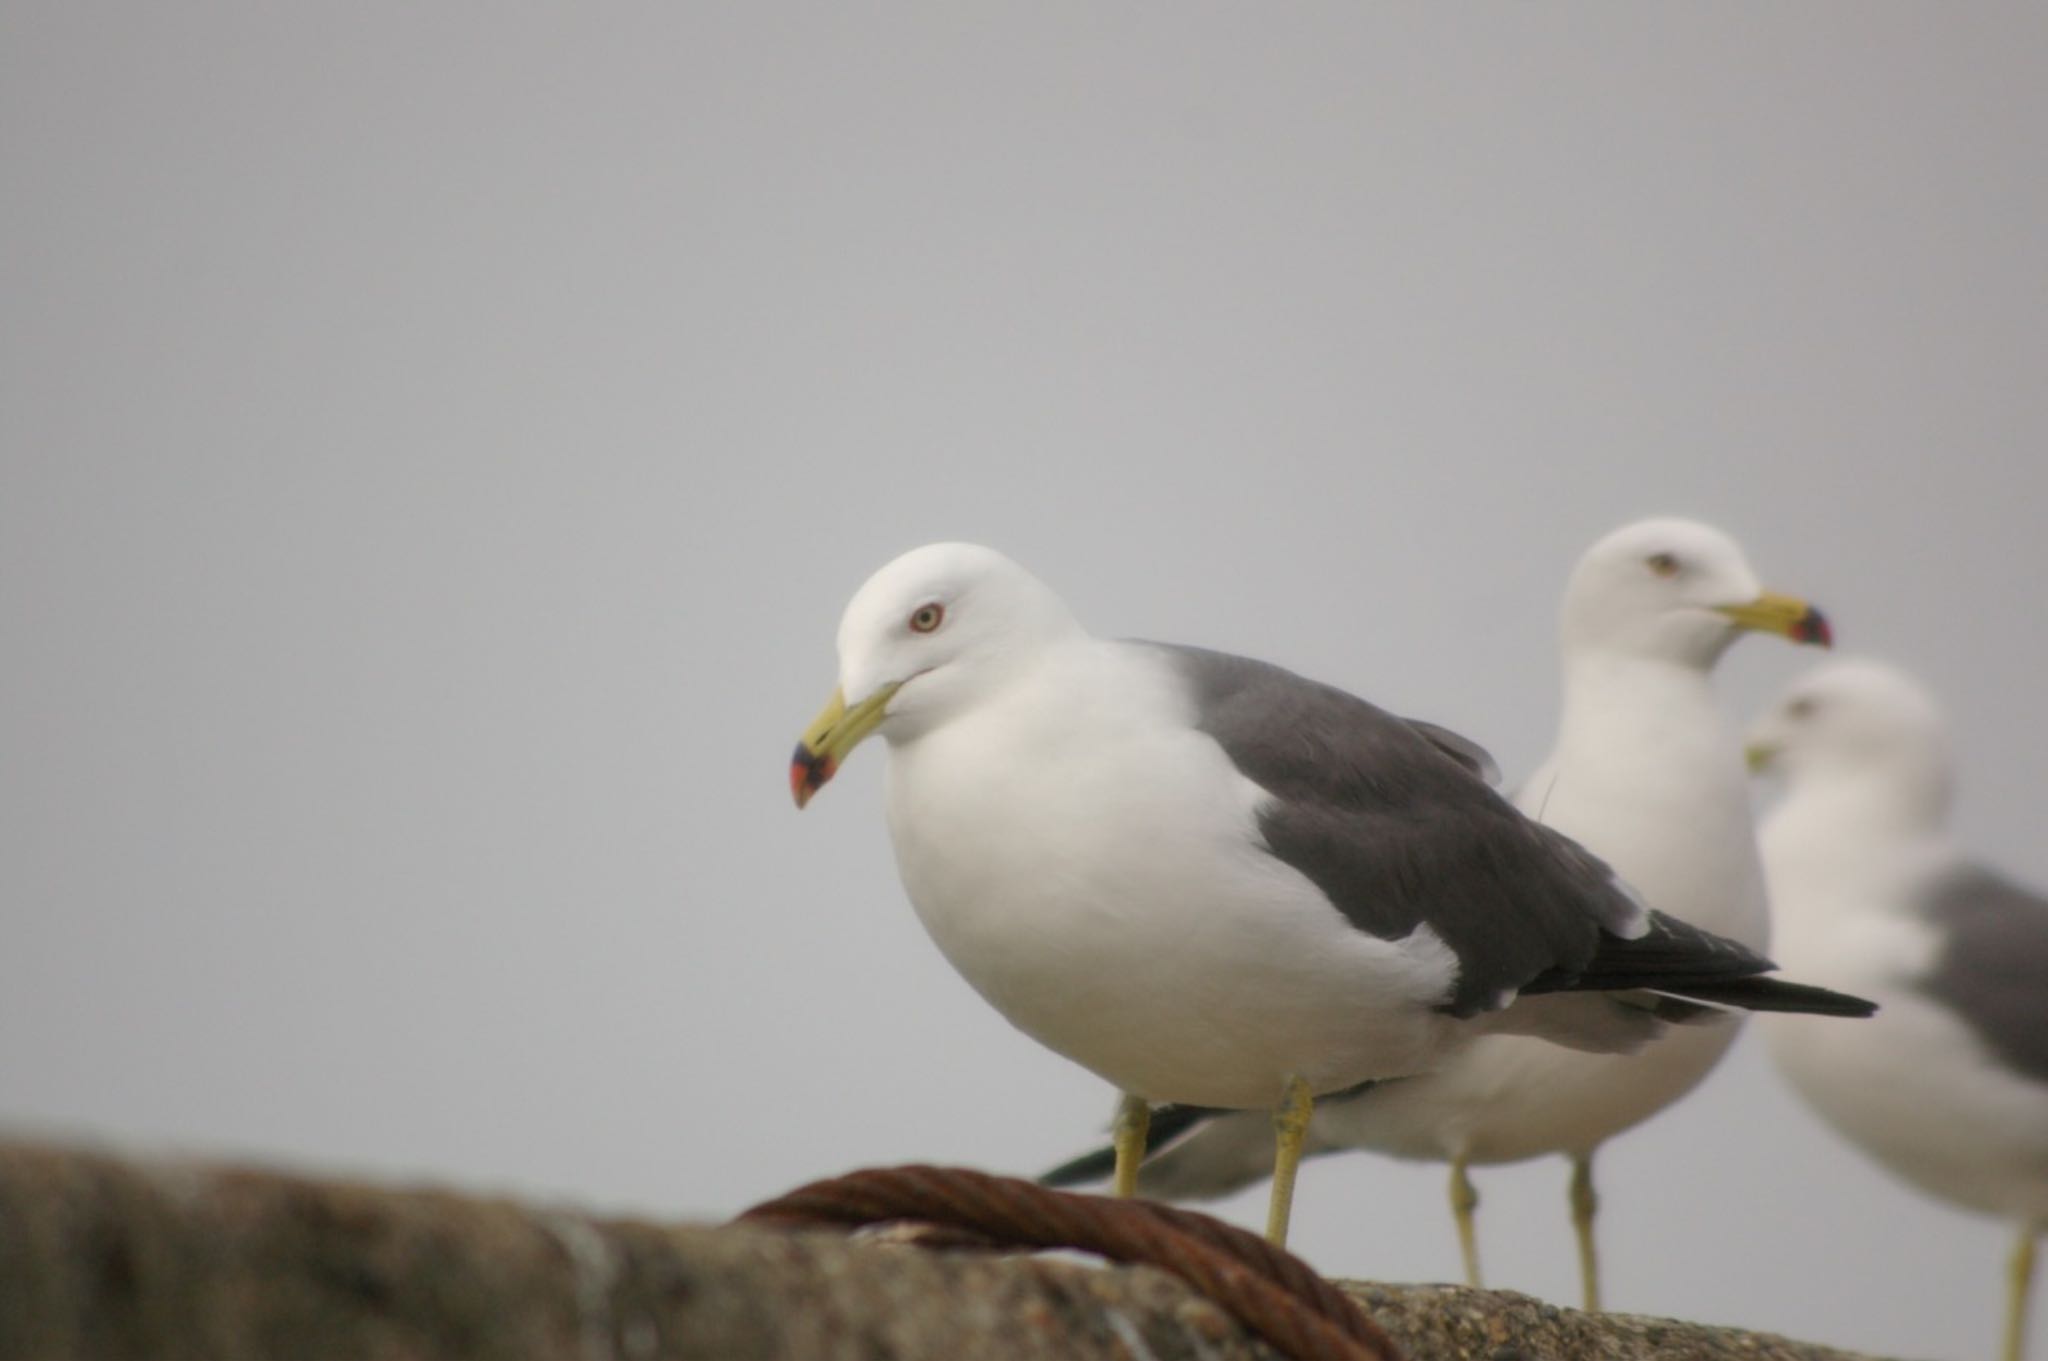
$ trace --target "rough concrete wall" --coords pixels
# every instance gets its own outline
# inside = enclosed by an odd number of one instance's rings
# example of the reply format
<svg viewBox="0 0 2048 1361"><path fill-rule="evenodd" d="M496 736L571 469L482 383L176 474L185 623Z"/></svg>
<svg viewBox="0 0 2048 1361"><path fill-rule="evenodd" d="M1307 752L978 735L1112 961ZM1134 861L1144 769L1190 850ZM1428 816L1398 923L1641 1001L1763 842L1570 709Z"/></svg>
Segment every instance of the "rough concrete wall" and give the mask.
<svg viewBox="0 0 2048 1361"><path fill-rule="evenodd" d="M1219 1311L1161 1272L1033 1258L937 1253L899 1244L749 1228L649 1226L434 1192L401 1192L250 1171L130 1162L47 1147L0 1143L0 1357L425 1357L824 1358L946 1361L966 1357L1235 1361L1272 1355ZM1623 1358L1845 1361L1849 1355L1763 1336L1627 1316L1587 1316L1508 1293L1360 1284L1355 1291L1417 1361L1606 1361Z"/></svg>

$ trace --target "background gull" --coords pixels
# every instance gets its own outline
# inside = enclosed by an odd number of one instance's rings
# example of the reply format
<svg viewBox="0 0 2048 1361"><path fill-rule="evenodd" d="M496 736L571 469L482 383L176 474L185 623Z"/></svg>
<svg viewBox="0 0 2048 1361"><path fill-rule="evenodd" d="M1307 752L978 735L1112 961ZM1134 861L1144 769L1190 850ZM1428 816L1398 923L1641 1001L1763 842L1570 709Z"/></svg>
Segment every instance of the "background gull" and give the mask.
<svg viewBox="0 0 2048 1361"><path fill-rule="evenodd" d="M1951 838L1952 763L1947 723L1935 700L1894 666L1849 659L1819 668L1798 680L1752 731L1752 760L1785 776L1785 793L1762 827L1761 846L1779 921L1779 954L1791 967L1879 1000L1884 1010L1854 1035L1786 1020L1768 1027L1771 1051L1785 1077L1823 1119L1893 1173L1945 1200L2017 1221L2003 1354L2010 1361L2022 1355L2036 1241L2048 1219L2048 901L1968 858Z"/></svg>
<svg viewBox="0 0 2048 1361"><path fill-rule="evenodd" d="M790 779L800 807L869 733L889 739L887 811L899 869L918 915L950 962L1014 1025L1111 1082L1124 1094L1117 1126L1117 1190L1131 1190L1150 1101L1275 1110L1277 1147L1268 1236L1284 1242L1294 1174L1314 1097L1371 1079L1424 1072L1478 1034L1518 1032L1601 1053L1635 1048L1673 1019L1698 1019L1710 1004L1862 1014L1858 1000L1759 977L1770 965L1752 951L1645 908L1594 855L1517 812L1478 776L1471 746L1264 663L1207 651L1092 638L1048 588L997 552L942 543L909 552L875 573L848 605L839 629L840 689L798 745Z"/></svg>
<svg viewBox="0 0 2048 1361"><path fill-rule="evenodd" d="M1738 738L1721 713L1711 687L1711 670L1743 630L1762 629L1804 642L1828 643L1826 620L1802 601L1763 591L1740 546L1718 529L1687 520L1654 517L1619 528L1589 547L1571 573L1561 605L1562 709L1555 747L1514 799L1520 810L1600 854L1650 905L1760 951L1767 945L1767 912ZM1592 1159L1599 1144L1653 1115L1697 1086L1738 1034L1731 1017L1682 1028L1633 1054L1592 1055L1518 1036L1484 1036L1436 1072L1324 1101L1308 1136L1310 1153L1355 1148L1450 1163L1452 1204L1468 1283L1481 1283L1473 1215L1477 1202L1466 1168L1561 1153L1573 1160L1570 1196L1586 1308L1599 1307ZM1145 1191L1170 1197L1215 1198L1266 1174L1263 1132L1255 1121L1234 1115L1210 1120L1149 1162L1140 1178ZM1106 1174L1108 1158L1096 1153L1048 1176L1059 1185ZM1192 1122L1176 1111L1154 1126L1165 1137Z"/></svg>

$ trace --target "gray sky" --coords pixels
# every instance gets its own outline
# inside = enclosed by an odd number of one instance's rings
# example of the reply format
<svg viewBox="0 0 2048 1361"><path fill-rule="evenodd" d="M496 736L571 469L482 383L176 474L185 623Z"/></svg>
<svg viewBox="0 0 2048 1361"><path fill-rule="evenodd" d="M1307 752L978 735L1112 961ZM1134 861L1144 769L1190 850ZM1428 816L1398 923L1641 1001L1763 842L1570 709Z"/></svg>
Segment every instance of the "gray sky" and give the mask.
<svg viewBox="0 0 2048 1361"><path fill-rule="evenodd" d="M786 752L833 684L836 616L864 575L900 550L941 537L991 542L1040 572L1097 628L1254 652L1480 738L1516 777L1547 748L1555 700L1552 612L1567 567L1596 534L1645 512L1691 513L1742 537L1766 581L1828 605L1845 646L1905 661L1960 709L1969 836L2022 877L2048 881L2039 823L2043 454L2048 447L2048 10L1888 4L1546 7L1174 4L562 7L11 5L0 11L0 620L0 1128L543 1195L651 1215L722 1216L805 1179L854 1166L927 1159L1029 1174L1090 1142L1112 1105L1104 1085L1010 1030L946 968L901 897L881 822L878 751L865 751L802 817L788 805ZM1605 1245L1615 1306L1759 1326L1870 1349L1957 1357L1991 1351L2007 1233L1899 1190L1799 1110L1749 1042L1703 1092L1605 1156ZM1440 1171L1353 1156L1304 1174L1296 1243L1328 1271L1414 1281L1457 1274ZM1486 1173L1482 1246L1497 1284L1574 1298L1561 1162ZM1730 709L1747 714L1808 658L1759 638L1729 659Z"/></svg>

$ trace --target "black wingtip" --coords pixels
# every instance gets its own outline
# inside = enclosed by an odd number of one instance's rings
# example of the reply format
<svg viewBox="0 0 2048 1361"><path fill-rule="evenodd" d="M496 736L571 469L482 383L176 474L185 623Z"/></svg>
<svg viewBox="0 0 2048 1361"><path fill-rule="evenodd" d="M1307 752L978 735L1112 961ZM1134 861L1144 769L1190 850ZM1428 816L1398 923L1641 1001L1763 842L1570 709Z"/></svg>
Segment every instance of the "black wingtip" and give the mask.
<svg viewBox="0 0 2048 1361"><path fill-rule="evenodd" d="M1866 999L1822 987L1769 977L1750 977L1709 985L1685 985L1668 989L1685 997L1753 1011L1866 1019L1878 1010L1877 1004Z"/></svg>
<svg viewBox="0 0 2048 1361"><path fill-rule="evenodd" d="M1219 1108L1174 1104L1154 1108L1147 1129L1145 1156L1149 1157L1193 1128L1224 1112ZM1115 1172L1115 1151L1113 1146L1106 1146L1072 1159L1039 1176L1037 1184L1058 1189L1108 1180Z"/></svg>
<svg viewBox="0 0 2048 1361"><path fill-rule="evenodd" d="M1112 1176L1115 1165L1115 1148L1105 1146L1070 1160L1042 1174L1036 1179L1039 1185L1057 1189L1062 1189L1099 1182Z"/></svg>
<svg viewBox="0 0 2048 1361"><path fill-rule="evenodd" d="M1783 992L1774 994L1774 1000L1782 1000L1789 1004L1775 1009L1800 1013L1860 1019L1872 1016L1879 1010L1878 1004L1868 999L1816 986L1793 983L1781 980L1765 980L1776 983Z"/></svg>

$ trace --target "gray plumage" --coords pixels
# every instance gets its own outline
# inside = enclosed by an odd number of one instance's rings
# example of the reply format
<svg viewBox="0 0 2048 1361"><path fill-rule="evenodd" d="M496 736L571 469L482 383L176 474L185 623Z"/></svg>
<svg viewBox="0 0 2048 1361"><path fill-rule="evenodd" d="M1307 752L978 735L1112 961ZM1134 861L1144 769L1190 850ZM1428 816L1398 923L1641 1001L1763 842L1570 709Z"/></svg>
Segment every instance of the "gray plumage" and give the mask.
<svg viewBox="0 0 2048 1361"><path fill-rule="evenodd" d="M1447 745L1445 729L1419 729L1361 699L1260 661L1193 648L1167 646L1197 698L1197 726L1218 742L1235 766L1274 797L1259 817L1267 849L1315 883L1357 928L1384 939L1402 939L1427 923L1460 961L1455 992L1442 1009L1461 1018L1498 1008L1505 997L1548 980L1577 976L1596 955L1603 931L1629 931L1640 922L1641 909L1622 892L1607 867L1580 846L1524 818L1477 777L1472 744Z"/></svg>
<svg viewBox="0 0 2048 1361"><path fill-rule="evenodd" d="M1499 784L1501 772L1491 753L1475 742L1439 725L1422 720L1408 718L1401 721L1491 787Z"/></svg>
<svg viewBox="0 0 2048 1361"><path fill-rule="evenodd" d="M1925 907L1926 918L1942 932L1943 947L1930 974L1922 982L1922 990L1957 1013L2002 1063L2034 1080L2048 1084L2048 900L1987 870L1973 866L1954 870L1935 884Z"/></svg>
<svg viewBox="0 0 2048 1361"><path fill-rule="evenodd" d="M1819 990L1757 978L1773 965L1744 947L1639 906L1605 863L1572 840L1523 815L1485 783L1492 761L1480 747L1438 726L1404 721L1348 693L1253 659L1175 645L1144 644L1166 652L1192 689L1197 727L1217 741L1237 769L1273 796L1258 818L1267 850L1314 882L1355 928L1394 941L1427 924L1459 961L1455 987L1440 1009L1459 1018L1497 1009L1515 996L1567 991L1656 989L1722 1005L1863 1014L1864 1004ZM1640 1001L1669 1021L1687 1019L1698 1009L1645 998Z"/></svg>

